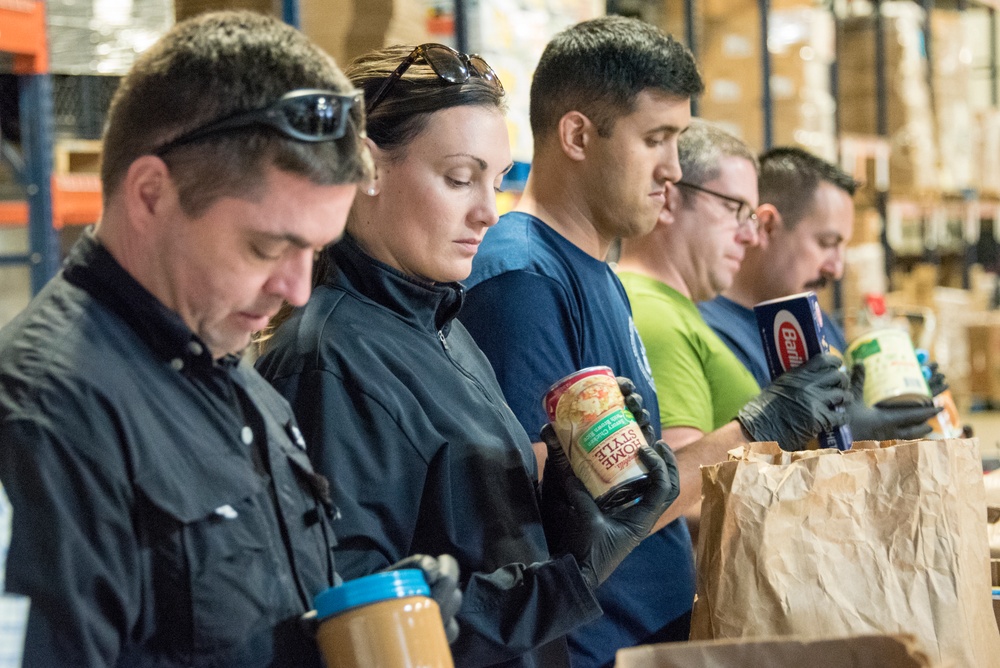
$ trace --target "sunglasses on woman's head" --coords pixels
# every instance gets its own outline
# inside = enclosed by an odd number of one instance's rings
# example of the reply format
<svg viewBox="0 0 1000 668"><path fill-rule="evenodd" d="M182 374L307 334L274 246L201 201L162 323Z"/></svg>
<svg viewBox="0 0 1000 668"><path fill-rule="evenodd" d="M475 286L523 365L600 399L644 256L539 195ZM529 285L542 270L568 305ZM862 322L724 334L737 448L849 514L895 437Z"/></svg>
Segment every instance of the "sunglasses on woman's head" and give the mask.
<svg viewBox="0 0 1000 668"><path fill-rule="evenodd" d="M302 142L313 143L338 140L346 135L350 112L362 98L361 91L351 91L344 94L324 90L302 89L287 93L274 103L264 108L241 112L220 120L212 122L182 135L151 151L153 155L162 156L175 148L218 134L254 126L265 126L273 128L286 137Z"/></svg>
<svg viewBox="0 0 1000 668"><path fill-rule="evenodd" d="M481 78L495 85L499 93L503 94L504 90L497 74L481 56L463 54L443 44L430 43L417 46L386 79L367 102L366 108L369 115L381 101L382 102L396 81L400 79L410 66L422 58L441 79L449 83L460 84L468 82L472 76Z"/></svg>

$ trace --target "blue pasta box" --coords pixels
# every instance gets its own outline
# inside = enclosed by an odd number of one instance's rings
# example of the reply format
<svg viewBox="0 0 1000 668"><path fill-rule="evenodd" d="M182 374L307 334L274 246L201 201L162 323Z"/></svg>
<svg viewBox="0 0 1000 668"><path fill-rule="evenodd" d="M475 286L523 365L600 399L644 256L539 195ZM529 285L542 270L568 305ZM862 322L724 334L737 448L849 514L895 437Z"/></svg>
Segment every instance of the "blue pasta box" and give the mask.
<svg viewBox="0 0 1000 668"><path fill-rule="evenodd" d="M829 346L824 335L822 313L815 292L805 292L787 297L761 302L754 307L760 335L772 380L789 370L802 364L815 355L829 353ZM850 448L853 441L849 426L845 425L828 432L821 432L818 436L819 446L846 450ZM844 407L839 407L837 411L843 411Z"/></svg>

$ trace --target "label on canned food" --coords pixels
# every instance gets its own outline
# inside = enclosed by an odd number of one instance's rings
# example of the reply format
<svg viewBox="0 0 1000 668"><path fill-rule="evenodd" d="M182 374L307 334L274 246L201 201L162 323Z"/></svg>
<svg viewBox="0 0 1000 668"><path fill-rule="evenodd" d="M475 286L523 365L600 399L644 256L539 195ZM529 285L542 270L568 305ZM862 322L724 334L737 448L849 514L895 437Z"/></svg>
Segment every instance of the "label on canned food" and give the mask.
<svg viewBox="0 0 1000 668"><path fill-rule="evenodd" d="M919 403L927 405L931 403L930 393L909 335L902 330L889 328L870 332L858 338L848 346L847 357L851 364L863 362L865 369L864 400L868 406L891 403Z"/></svg>
<svg viewBox="0 0 1000 668"><path fill-rule="evenodd" d="M829 346L824 336L822 314L815 293L808 292L758 303L754 308L760 335L772 380L790 369L798 367L815 355L829 352ZM842 450L850 449L853 441L849 425L845 425L830 431L822 432L817 437L820 447L832 447ZM843 407L838 407L837 411L844 411Z"/></svg>
<svg viewBox="0 0 1000 668"><path fill-rule="evenodd" d="M543 400L546 411L574 471L595 499L600 499L618 486L646 475L645 469L637 459L638 449L646 444L645 438L631 413L625 408L624 401L613 373L606 367L594 367L579 371L553 385Z"/></svg>

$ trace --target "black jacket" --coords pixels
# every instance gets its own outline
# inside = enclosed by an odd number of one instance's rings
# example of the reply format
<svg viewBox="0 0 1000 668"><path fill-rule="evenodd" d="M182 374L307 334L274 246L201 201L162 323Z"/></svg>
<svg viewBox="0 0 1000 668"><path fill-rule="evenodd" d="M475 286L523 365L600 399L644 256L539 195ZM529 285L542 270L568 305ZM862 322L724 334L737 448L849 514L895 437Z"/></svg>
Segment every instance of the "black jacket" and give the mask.
<svg viewBox="0 0 1000 668"><path fill-rule="evenodd" d="M13 535L7 565L7 588L32 598L23 666L319 666L315 643L299 630L298 619L318 592L333 584L332 535L325 508L313 491L318 488L287 403L252 369L233 357L217 362L182 321L140 286L89 234L76 245L64 269L0 335L0 477L13 506Z"/></svg>
<svg viewBox="0 0 1000 668"><path fill-rule="evenodd" d="M564 634L601 613L572 556L549 557L536 499L537 468L529 439L504 401L489 364L462 325L454 320L464 296L459 284L435 285L417 282L367 256L349 237L329 251L339 270L278 332L257 367L289 399L304 431L316 468L331 478L342 517L336 524L338 566L345 579L370 573L412 553L453 554L461 566L465 600L458 617L461 633L453 649L457 665L559 666L567 663Z"/></svg>

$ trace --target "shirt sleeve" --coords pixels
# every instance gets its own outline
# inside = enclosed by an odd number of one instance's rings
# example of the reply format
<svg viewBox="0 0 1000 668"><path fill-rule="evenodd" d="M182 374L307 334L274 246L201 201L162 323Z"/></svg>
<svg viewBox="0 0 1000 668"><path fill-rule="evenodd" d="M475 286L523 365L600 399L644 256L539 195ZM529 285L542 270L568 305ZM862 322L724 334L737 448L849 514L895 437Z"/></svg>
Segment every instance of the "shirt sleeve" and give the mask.
<svg viewBox="0 0 1000 668"><path fill-rule="evenodd" d="M538 441L540 429L548 421L542 405L543 396L555 382L583 366L577 354L581 349L573 305L563 288L553 279L527 271L510 271L478 284L469 291L459 318L469 331L492 365L507 402L532 441Z"/></svg>
<svg viewBox="0 0 1000 668"><path fill-rule="evenodd" d="M55 429L31 419L8 419L0 424L0 476L13 508L13 534L7 564L7 589L31 597L23 666L115 665L128 633L138 619L141 595L140 547L131 520L132 496L122 457L110 452L107 434L114 433L112 425L95 410L71 429L65 427L68 415L60 412L61 428Z"/></svg>
<svg viewBox="0 0 1000 668"><path fill-rule="evenodd" d="M679 318L670 316L659 308L637 310L634 316L645 346L647 355L657 387L657 396L662 429L677 427L692 427L709 434L713 429L713 396L709 380L706 375L701 356L704 348L694 334L677 325Z"/></svg>

